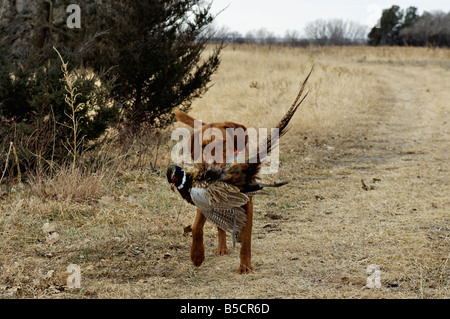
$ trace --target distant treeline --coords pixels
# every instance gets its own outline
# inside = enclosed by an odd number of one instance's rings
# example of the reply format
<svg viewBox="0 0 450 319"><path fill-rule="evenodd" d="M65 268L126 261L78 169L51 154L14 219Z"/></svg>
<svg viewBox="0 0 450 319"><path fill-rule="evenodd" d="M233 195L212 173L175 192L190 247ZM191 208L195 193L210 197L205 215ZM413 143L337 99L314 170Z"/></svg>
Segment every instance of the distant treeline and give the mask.
<svg viewBox="0 0 450 319"><path fill-rule="evenodd" d="M417 14L417 8L413 7L403 10L398 6L394 5L391 8L384 10L378 26L373 28L368 35L368 44L373 45L392 45L429 46L448 47L450 44L450 13L445 13L441 11L433 12L425 12L421 15Z"/></svg>
<svg viewBox="0 0 450 319"><path fill-rule="evenodd" d="M275 45L292 46L327 45L363 45L367 43L367 27L352 21L345 21L341 19L331 19L327 20L319 19L312 22L307 23L304 30L305 36L301 37L299 32L295 30L287 30L283 37L278 37L264 28L254 31L249 32L243 35L236 31L230 32L225 29L218 30L210 42L217 43L222 42L241 44Z"/></svg>
<svg viewBox="0 0 450 319"><path fill-rule="evenodd" d="M395 5L390 8L384 10L377 24L369 31L367 27L355 22L339 19L317 20L307 23L303 31L304 36L300 37L300 32L288 30L283 37L277 37L271 32L263 28L243 35L236 31L230 32L221 28L210 41L214 43L224 42L242 44L278 45L291 46L326 45L370 45L427 46L450 47L450 14L441 11L433 12L425 12L419 16L417 7L410 7L404 10Z"/></svg>

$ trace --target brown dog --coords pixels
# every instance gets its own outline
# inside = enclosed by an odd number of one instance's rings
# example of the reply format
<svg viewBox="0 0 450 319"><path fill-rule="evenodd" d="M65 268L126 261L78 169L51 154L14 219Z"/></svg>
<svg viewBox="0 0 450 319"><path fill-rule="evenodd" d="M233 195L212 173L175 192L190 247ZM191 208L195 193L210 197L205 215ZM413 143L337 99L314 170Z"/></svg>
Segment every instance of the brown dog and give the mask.
<svg viewBox="0 0 450 319"><path fill-rule="evenodd" d="M222 144L223 156L220 163L225 163L230 150L226 148L233 145L235 154L247 148L248 139L246 135L244 145L239 145L237 136L232 143L225 143L230 136L226 128L248 130L245 126L236 123L230 122L206 124L203 123L197 128L195 124L195 120L184 112L177 110L174 111L177 120L195 129L190 138L190 146L191 158L199 164L199 169L203 161L208 162L208 159L203 158L203 150L211 144L218 145ZM253 209L252 196L249 201L244 207L247 217L246 224L241 230L239 236L241 244L239 273L248 273L254 270L251 264L251 238L253 218ZM203 229L206 219L199 209L197 209L197 215L192 230L193 243L191 249L191 259L195 266L199 267L205 259L203 239ZM313 70L313 67L302 84L294 102L285 115L280 121L276 127L279 131L279 137L285 134L289 123L296 111L305 99L308 94L303 95L306 84ZM223 255L228 253L226 241L226 232L218 228L219 245L216 253ZM214 129L219 130L221 134L208 134L208 132ZM197 141L201 147L201 155L199 150L194 149ZM217 159L217 155L211 152L211 156ZM217 136L222 136L222 140L216 140ZM200 133L205 133L200 141Z"/></svg>
<svg viewBox="0 0 450 319"><path fill-rule="evenodd" d="M226 162L227 147L226 138L230 138L227 129L242 129L246 132L247 128L243 125L231 122L225 122L223 123L216 123L208 124L202 123L200 131L194 131L191 135L189 148L191 153L191 157L194 161L200 155L201 157L203 153L198 155L194 154L194 143L197 141L201 147L202 152L207 145L214 143L222 143L223 156L221 164ZM252 199L250 196L250 201L244 206L247 216L247 223L240 233L240 238L241 244L239 273L247 273L254 270L251 264L251 239L253 212L253 206ZM197 214L192 229L192 235L193 241L191 249L191 259L195 266L199 267L203 262L205 258L204 252L203 235L203 229L206 219L199 209L197 209ZM226 240L226 232L218 227L218 246L216 253L220 255L228 254L228 250ZM175 110L174 113L178 121L194 128L195 119L180 110ZM221 134L225 139L221 140L217 140L215 135L208 134L208 129L216 129L220 130ZM232 152L241 152L243 145L239 145L235 136L234 142L227 145L233 145L234 149ZM247 144L247 136L245 136L245 144ZM201 141L199 140L200 132L202 137ZM208 159L201 158L201 162ZM200 168L202 164L198 164Z"/></svg>

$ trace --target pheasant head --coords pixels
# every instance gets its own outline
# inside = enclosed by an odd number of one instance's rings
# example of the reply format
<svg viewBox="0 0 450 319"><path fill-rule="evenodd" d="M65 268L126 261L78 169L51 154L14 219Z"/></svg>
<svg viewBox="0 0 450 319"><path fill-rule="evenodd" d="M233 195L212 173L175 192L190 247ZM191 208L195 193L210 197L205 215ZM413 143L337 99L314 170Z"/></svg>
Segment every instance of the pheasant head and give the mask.
<svg viewBox="0 0 450 319"><path fill-rule="evenodd" d="M168 181L171 186L172 191L174 191L175 187L179 188L183 188L182 187L186 180L186 175L184 171L181 167L174 165L169 165L167 171L167 177Z"/></svg>
<svg viewBox="0 0 450 319"><path fill-rule="evenodd" d="M167 169L167 174L166 172L168 182L171 186L172 191L175 191L175 186L178 191L182 196L182 197L190 203L192 203L190 196L190 192L192 185L192 181L193 177L191 173L186 173L181 167L174 165L169 165Z"/></svg>

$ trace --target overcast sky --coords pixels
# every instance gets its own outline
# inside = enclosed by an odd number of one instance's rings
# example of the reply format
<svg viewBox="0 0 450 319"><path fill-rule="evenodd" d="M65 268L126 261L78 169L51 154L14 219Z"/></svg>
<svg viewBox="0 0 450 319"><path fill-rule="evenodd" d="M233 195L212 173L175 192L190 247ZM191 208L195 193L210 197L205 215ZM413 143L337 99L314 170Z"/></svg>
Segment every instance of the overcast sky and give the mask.
<svg viewBox="0 0 450 319"><path fill-rule="evenodd" d="M420 15L423 11L430 11L441 10L446 12L450 12L450 0L394 0L390 1L378 0L344 0L340 1L332 0L315 0L311 1L301 0L213 0L212 12L217 13L224 9L216 18L216 26L220 27L224 26L228 27L229 31L237 31L244 35L249 31L264 28L278 36L283 36L287 30L296 30L302 34L305 23L319 19L339 18L358 22L369 27L373 27L380 16L383 9L389 8L394 4L400 6L403 10L410 6L418 7Z"/></svg>

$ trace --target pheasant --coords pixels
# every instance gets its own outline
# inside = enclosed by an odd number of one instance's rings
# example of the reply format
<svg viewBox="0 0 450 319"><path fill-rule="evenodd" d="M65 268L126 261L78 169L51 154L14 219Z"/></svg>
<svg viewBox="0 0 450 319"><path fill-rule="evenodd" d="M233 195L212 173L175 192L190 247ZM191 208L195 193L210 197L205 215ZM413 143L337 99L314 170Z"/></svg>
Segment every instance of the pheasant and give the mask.
<svg viewBox="0 0 450 319"><path fill-rule="evenodd" d="M240 230L246 223L246 217L245 210L241 207L249 202L249 196L260 194L265 187L280 187L288 183L263 184L259 182L258 174L265 157L270 154L272 148L287 131L287 126L298 108L308 94L301 98L307 81L313 70L312 68L301 88L296 100L277 126L278 132L275 137L268 136L265 142L266 147L255 155L246 157L245 163L226 163L222 167L213 164L208 167L203 163L202 168L195 172L187 172L177 165L170 165L167 170L167 178L172 190L176 187L178 191L185 200L199 209L207 219L223 230L233 234L233 245Z"/></svg>
<svg viewBox="0 0 450 319"><path fill-rule="evenodd" d="M241 229L246 223L246 216L245 211L242 207L249 202L249 196L260 194L264 194L262 191L264 187L280 187L288 183L286 182L271 184L265 184L259 183L257 175L261 163L257 164L245 163L234 163L230 164L226 164L222 167L214 165L207 167L204 164L198 172L186 172L181 167L174 165L170 165L167 170L167 178L173 191L176 188L183 198L189 203L194 205L199 208L205 217L217 226L222 229L233 234L233 246Z"/></svg>

